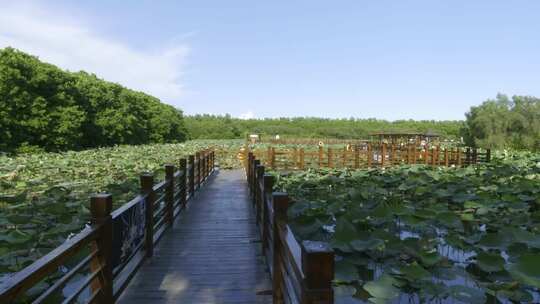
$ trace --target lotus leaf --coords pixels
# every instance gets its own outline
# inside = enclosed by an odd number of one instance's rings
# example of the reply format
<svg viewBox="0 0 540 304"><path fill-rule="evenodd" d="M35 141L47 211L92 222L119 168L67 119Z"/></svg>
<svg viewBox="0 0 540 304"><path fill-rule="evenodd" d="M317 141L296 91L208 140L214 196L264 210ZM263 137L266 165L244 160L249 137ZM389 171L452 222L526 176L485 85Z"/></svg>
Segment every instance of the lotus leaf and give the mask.
<svg viewBox="0 0 540 304"><path fill-rule="evenodd" d="M386 301L393 299L399 296L399 289L395 286L397 282L392 276L388 275L383 275L377 280L368 282L363 285L363 289L367 291L372 297L379 301L381 300Z"/></svg>
<svg viewBox="0 0 540 304"><path fill-rule="evenodd" d="M341 261L337 261L335 264L335 280L339 283L348 283L352 282L357 281L361 278L360 277L358 270L355 266L355 265L351 263L347 260L343 260Z"/></svg>
<svg viewBox="0 0 540 304"><path fill-rule="evenodd" d="M477 265L482 271L487 272L496 272L503 271L504 269L505 260L498 254L493 253L479 252L476 257Z"/></svg>
<svg viewBox="0 0 540 304"><path fill-rule="evenodd" d="M526 253L519 257L515 263L507 265L507 269L512 276L514 278L524 284L532 286L536 288L540 288L540 254Z"/></svg>
<svg viewBox="0 0 540 304"><path fill-rule="evenodd" d="M488 249L495 249L502 250L506 248L510 243L510 239L507 237L509 236L502 233L487 233L479 240L478 245Z"/></svg>
<svg viewBox="0 0 540 304"><path fill-rule="evenodd" d="M395 273L401 276L408 281L412 282L431 278L431 273L415 262L412 263L407 265L405 265L400 267Z"/></svg>

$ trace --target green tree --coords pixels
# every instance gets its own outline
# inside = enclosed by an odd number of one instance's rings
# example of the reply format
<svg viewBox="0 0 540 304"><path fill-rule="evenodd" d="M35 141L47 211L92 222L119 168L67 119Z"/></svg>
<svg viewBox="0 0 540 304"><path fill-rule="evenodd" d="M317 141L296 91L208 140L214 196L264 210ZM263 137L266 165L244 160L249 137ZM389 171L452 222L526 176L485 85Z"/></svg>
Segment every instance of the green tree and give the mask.
<svg viewBox="0 0 540 304"><path fill-rule="evenodd" d="M84 72L71 73L40 61L35 57L11 48L0 49L0 151L12 152L20 150L33 151L37 148L49 151L74 150L121 144L135 144L177 142L187 139L187 133L182 112L169 105L161 103L159 99L140 92L132 91L117 84L104 81L91 74Z"/></svg>
<svg viewBox="0 0 540 304"><path fill-rule="evenodd" d="M466 140L469 145L487 148L506 148L536 150L540 150L540 99L534 97L524 96L514 96L510 99L506 95L498 94L494 100L487 100L478 106L471 107L470 111L466 115L466 122L462 132Z"/></svg>

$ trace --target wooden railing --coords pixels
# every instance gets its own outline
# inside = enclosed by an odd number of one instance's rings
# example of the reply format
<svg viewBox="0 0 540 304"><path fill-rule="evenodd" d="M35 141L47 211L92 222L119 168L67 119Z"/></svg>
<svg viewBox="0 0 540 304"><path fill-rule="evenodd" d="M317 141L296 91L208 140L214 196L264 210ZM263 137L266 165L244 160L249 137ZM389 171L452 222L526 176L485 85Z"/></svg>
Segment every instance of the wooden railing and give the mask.
<svg viewBox="0 0 540 304"><path fill-rule="evenodd" d="M370 141L366 139L349 139L327 138L282 138L278 139L270 138L264 138L262 139L256 140L256 143L261 144L269 144L292 145L317 145L321 144L328 145L351 145L364 144Z"/></svg>
<svg viewBox="0 0 540 304"><path fill-rule="evenodd" d="M287 222L287 210L291 202L287 194L272 192L274 181L273 175L265 174L265 167L261 165L259 160L255 159L253 153L249 153L246 173L249 189L252 196L257 222L261 236L262 250L272 277L273 303L327 304L334 303L332 281L334 277L334 252L327 242L306 241L298 242Z"/></svg>
<svg viewBox="0 0 540 304"><path fill-rule="evenodd" d="M9 277L0 288L0 303L16 303L20 300L25 302L40 303L48 301L67 303L114 303L118 298L144 260L152 256L154 247L168 227L172 225L175 217L185 208L187 202L214 171L214 151L205 150L189 156L189 161L181 158L178 171L174 165L165 165L165 181L155 184L153 174L144 174L140 176L141 192L137 197L112 212L112 196L108 194L100 194L91 197L91 223L79 233L70 238L61 245L22 270ZM47 284L46 290L36 297L28 298L26 292L39 284ZM69 283L76 277L80 282L68 295L62 289ZM68 270L60 271L61 267L74 262L74 266L70 266Z"/></svg>
<svg viewBox="0 0 540 304"><path fill-rule="evenodd" d="M272 169L301 170L308 168L349 168L354 169L363 168L386 167L403 164L423 164L435 166L463 166L481 163L490 162L491 158L491 151L472 148L457 148L425 147L413 145L405 146L369 143L364 145L359 145L341 149L320 147L313 149L301 147L285 149L278 149L270 146L263 150L255 150L251 151L264 165Z"/></svg>

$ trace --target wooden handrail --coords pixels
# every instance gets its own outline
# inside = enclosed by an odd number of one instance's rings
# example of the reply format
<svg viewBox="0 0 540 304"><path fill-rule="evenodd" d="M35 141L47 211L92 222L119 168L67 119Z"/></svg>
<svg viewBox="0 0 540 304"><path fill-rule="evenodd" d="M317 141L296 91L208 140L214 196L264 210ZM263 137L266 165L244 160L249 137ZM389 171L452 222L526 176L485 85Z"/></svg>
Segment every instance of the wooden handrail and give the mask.
<svg viewBox="0 0 540 304"><path fill-rule="evenodd" d="M0 288L0 303L12 303L17 297L22 296L24 292L32 287L49 274L54 272L70 258L79 252L92 241L96 240L99 234L100 226L96 227L88 227L84 229L79 233L67 240L61 245L22 270L16 273L7 280Z"/></svg>
<svg viewBox="0 0 540 304"><path fill-rule="evenodd" d="M78 262L75 267L59 278L42 294L37 298L38 303L44 301L58 289L68 283L75 273L84 269L89 265L90 271L80 288L67 296L66 302L75 302L85 288L91 288L91 295L86 303L114 303L145 259L152 256L155 243L166 229L172 225L174 218L183 208L189 198L193 197L194 191L194 170L198 165L197 190L202 184L214 171L215 152L211 150L200 151L198 161L194 163L195 155L189 155L189 167L186 159L181 159L179 171L175 171L174 165L165 165L166 179L154 185L154 178L152 174L144 174L140 176L141 186L141 193L118 209L112 212L112 197L109 193L91 196L91 225L87 227L44 256L7 279L0 287L0 303L13 303L23 296L25 292L58 270L58 268L90 247L89 253ZM120 249L113 246L116 235L113 231L114 223L120 221L123 216L131 212L140 205L145 203L146 211L144 223L146 237L120 265L113 265L113 251ZM156 192L164 192L165 207L154 215L154 203L156 199ZM129 225L140 225L143 223L137 222ZM157 228L154 232L154 223ZM129 263L132 267L126 267Z"/></svg>
<svg viewBox="0 0 540 304"><path fill-rule="evenodd" d="M144 194L140 195L138 195L133 199L127 203L123 205L111 212L111 215L113 219L117 218L119 216L123 213L127 211L126 210L131 208L135 205L139 203L140 201L145 200L147 196Z"/></svg>
<svg viewBox="0 0 540 304"><path fill-rule="evenodd" d="M307 150L309 148L280 148L268 147L262 150L258 149L247 151L248 155L251 153L254 159L259 160L260 164L272 169L297 170L303 170L307 168L347 168L352 169L386 167L405 164L421 164L433 166L458 167L491 162L491 151L487 149L481 151L475 148L442 148L438 146L398 145L391 145L383 143L375 145L369 143L364 146L357 146L342 149L338 151L332 147ZM246 157L246 167L249 162L249 156ZM448 155L447 160L444 155Z"/></svg>
<svg viewBox="0 0 540 304"><path fill-rule="evenodd" d="M293 139L284 138L282 139L261 139L257 140L257 143L266 144L274 144L297 145L316 145L321 142L326 145L345 144L353 145L362 144L369 142L366 138L365 140L359 139L348 139L326 138L291 138Z"/></svg>
<svg viewBox="0 0 540 304"><path fill-rule="evenodd" d="M326 304L330 304L334 302L332 283L334 275L334 253L329 244L322 242L305 241L298 243L290 227L287 223L287 212L290 202L287 194L272 192L274 181L274 176L265 173L265 169L252 153L248 153L248 162L246 170L246 177L248 181L248 187L252 195L257 222L261 235L262 251L271 274L273 287L273 303Z"/></svg>

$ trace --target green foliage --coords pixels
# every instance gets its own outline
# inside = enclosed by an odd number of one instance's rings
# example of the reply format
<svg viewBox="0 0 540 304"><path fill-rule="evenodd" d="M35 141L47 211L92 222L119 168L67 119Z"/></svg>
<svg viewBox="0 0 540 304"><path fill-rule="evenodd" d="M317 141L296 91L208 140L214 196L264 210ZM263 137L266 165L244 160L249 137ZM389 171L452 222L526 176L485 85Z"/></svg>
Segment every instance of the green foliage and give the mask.
<svg viewBox="0 0 540 304"><path fill-rule="evenodd" d="M522 152L511 154L495 153L493 162L472 167L458 168L432 167L417 165L367 170L311 170L278 175L275 191L287 191L295 203L287 210L290 224L298 239L328 241L336 252L335 284L353 287L340 289L340 298L351 297L373 303L392 303L397 297L421 303L443 302L484 303L490 296L494 303L529 302L540 298L540 262L540 153Z"/></svg>
<svg viewBox="0 0 540 304"><path fill-rule="evenodd" d="M69 234L80 231L89 218L89 196L94 193L107 192L112 194L115 209L135 197L139 191L139 174L143 172L153 172L156 176L156 182L164 177L164 164L178 164L179 159L188 155L209 147L225 151L230 150L237 152L243 141L191 141L179 144L164 144L111 147L74 152L29 154L23 154L11 157L0 155L0 285L2 281L2 273L18 271L63 242ZM222 167L238 166L235 153L216 154L216 161Z"/></svg>
<svg viewBox="0 0 540 304"><path fill-rule="evenodd" d="M499 94L495 100L488 100L479 106L473 107L466 115L466 126L462 131L467 143L472 146L476 146L484 148L505 148L524 149L540 151L540 99L534 97L524 96L513 96L511 100L506 96Z"/></svg>
<svg viewBox="0 0 540 304"><path fill-rule="evenodd" d="M370 133L381 131L425 132L431 130L450 138L457 138L463 125L461 121L422 121L406 120L390 121L374 119L331 119L307 117L264 119L243 119L233 118L229 115L222 116L206 115L185 116L188 131L192 139L209 139L216 138L223 139L242 138L249 133L263 134L272 136L278 134L283 137L298 138L352 138L367 139Z"/></svg>
<svg viewBox="0 0 540 304"><path fill-rule="evenodd" d="M37 58L11 48L0 49L0 139L0 152L32 152L36 146L46 151L55 151L76 150L122 144L136 144L178 142L184 141L187 137L182 112L169 105L164 104L154 97L127 89L117 84L104 81L93 75L82 72L73 73L61 70L55 66L41 62Z"/></svg>

